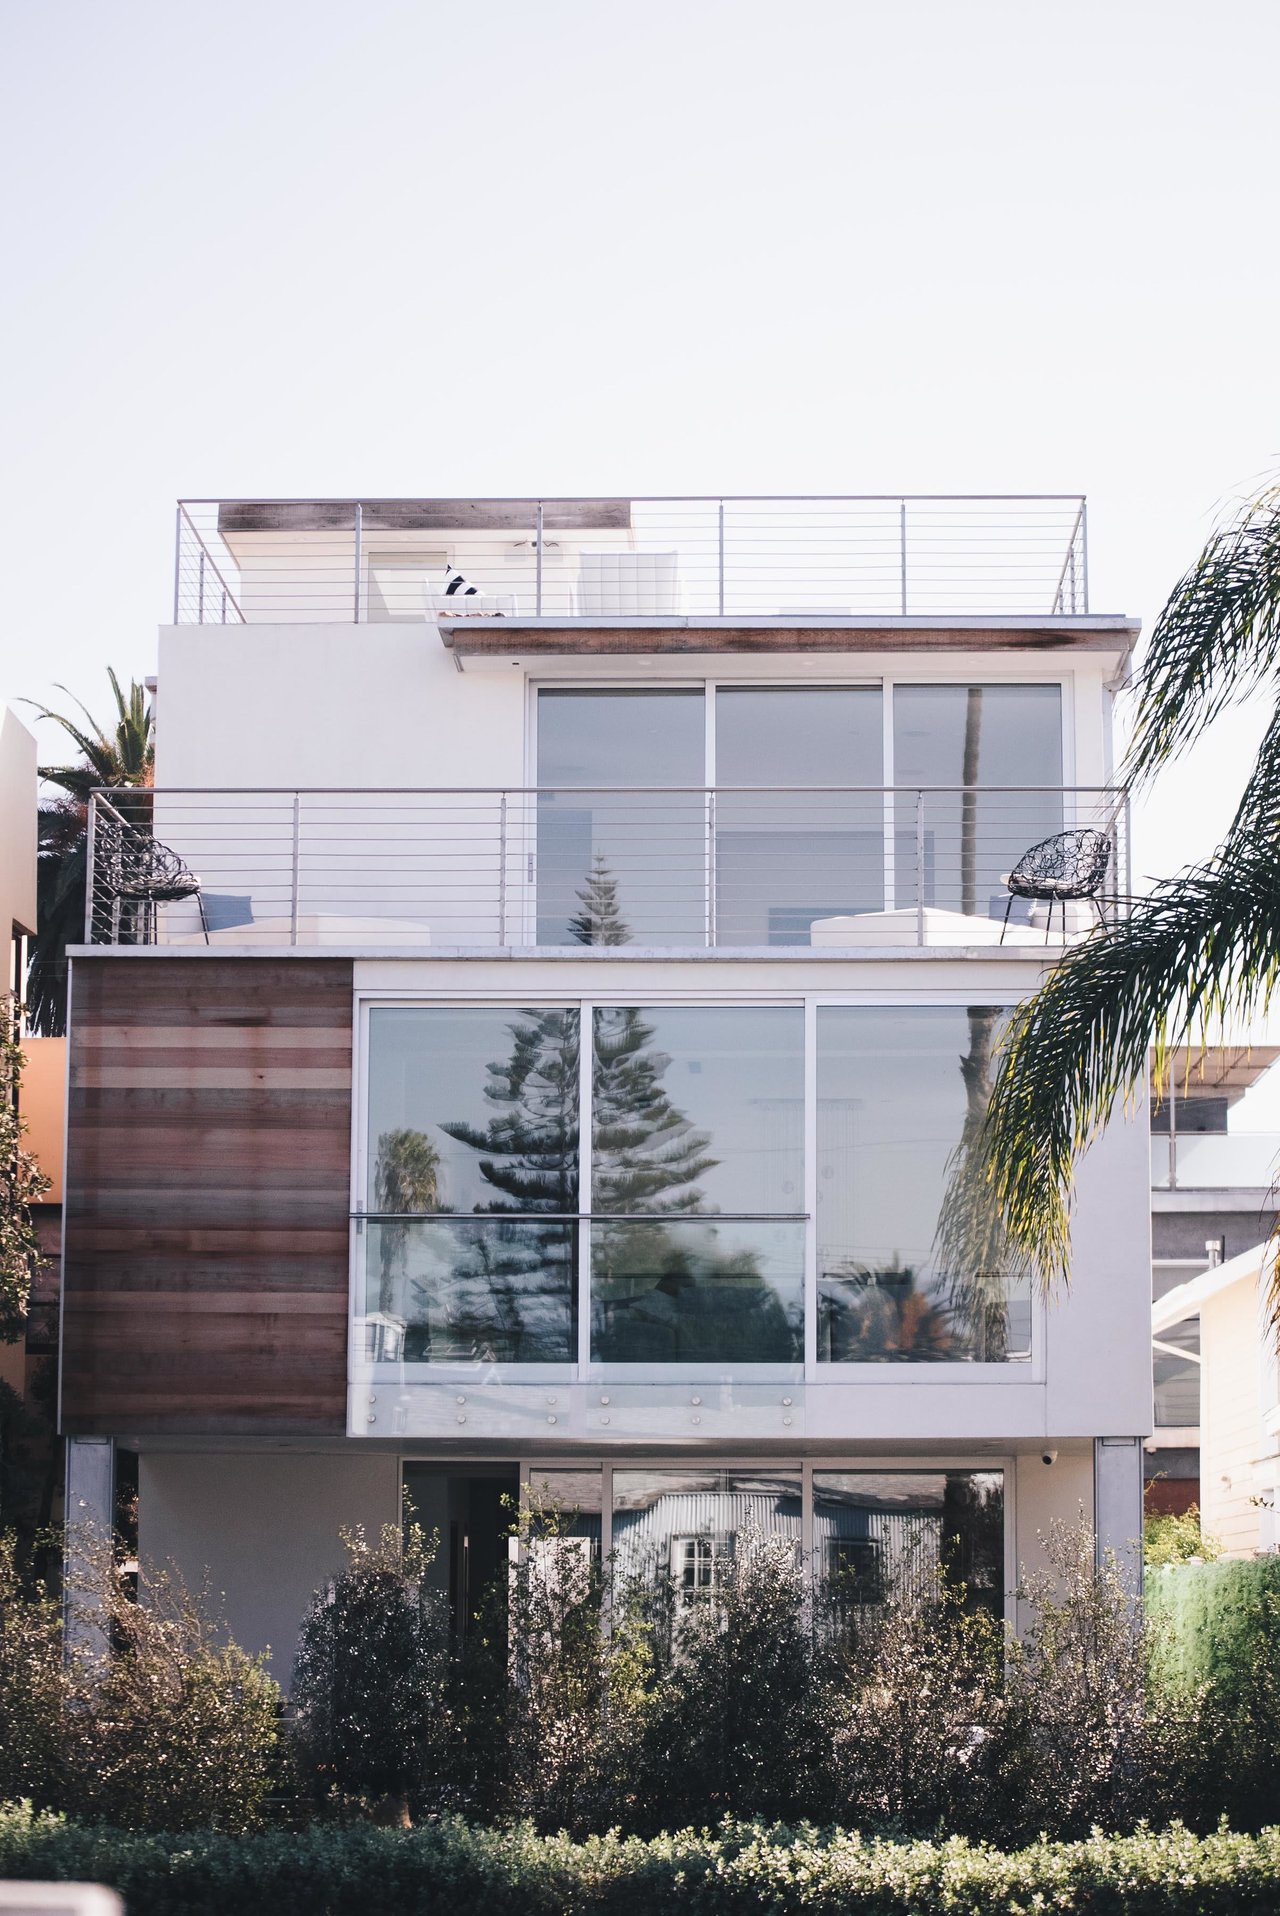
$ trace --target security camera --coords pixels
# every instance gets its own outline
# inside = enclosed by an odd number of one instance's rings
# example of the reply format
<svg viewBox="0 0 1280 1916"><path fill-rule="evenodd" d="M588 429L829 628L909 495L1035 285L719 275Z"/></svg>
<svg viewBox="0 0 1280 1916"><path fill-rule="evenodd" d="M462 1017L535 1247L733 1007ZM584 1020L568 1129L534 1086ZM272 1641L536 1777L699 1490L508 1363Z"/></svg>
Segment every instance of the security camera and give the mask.
<svg viewBox="0 0 1280 1916"><path fill-rule="evenodd" d="M1052 1465L1056 1462L1058 1454L1057 1449L1048 1449L1041 1453L1041 1461L1046 1467Z"/></svg>

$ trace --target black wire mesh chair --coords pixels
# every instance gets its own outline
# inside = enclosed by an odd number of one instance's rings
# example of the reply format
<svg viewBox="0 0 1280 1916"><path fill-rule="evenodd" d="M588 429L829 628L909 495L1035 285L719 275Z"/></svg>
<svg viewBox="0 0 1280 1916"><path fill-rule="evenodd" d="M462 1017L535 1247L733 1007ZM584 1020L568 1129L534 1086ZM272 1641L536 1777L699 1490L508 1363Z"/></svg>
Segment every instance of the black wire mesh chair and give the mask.
<svg viewBox="0 0 1280 1916"><path fill-rule="evenodd" d="M1063 942L1067 937L1066 902L1086 900L1092 904L1100 924L1106 923L1099 897L1110 863L1112 844L1108 834L1089 827L1061 832L1034 845L1022 855L1005 880L1009 892L1000 939L1003 944L1015 897L1049 903L1046 943L1051 939L1054 903L1060 906Z"/></svg>
<svg viewBox="0 0 1280 1916"><path fill-rule="evenodd" d="M95 861L103 870L103 885L111 900L113 942L154 943L157 905L195 898L205 942L209 944L209 927L200 880L173 849L122 822L105 831L100 820L95 848ZM128 936L122 938L124 911L129 912Z"/></svg>

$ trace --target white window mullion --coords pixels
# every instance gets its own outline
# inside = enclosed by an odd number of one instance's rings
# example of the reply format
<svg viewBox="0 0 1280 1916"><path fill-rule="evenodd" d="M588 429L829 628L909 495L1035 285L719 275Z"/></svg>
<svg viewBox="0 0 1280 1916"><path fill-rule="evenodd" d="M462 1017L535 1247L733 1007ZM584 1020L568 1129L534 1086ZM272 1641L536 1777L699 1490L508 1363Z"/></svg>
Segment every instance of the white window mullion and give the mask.
<svg viewBox="0 0 1280 1916"><path fill-rule="evenodd" d="M894 682L886 677L881 684L882 712L882 777L885 789L883 805L883 825L884 833L883 866L884 908L886 912L895 910L895 809L894 796L895 774L894 751Z"/></svg>
<svg viewBox="0 0 1280 1916"><path fill-rule="evenodd" d="M804 1362L806 1379L813 1381L817 1378L817 1212L818 1194L817 1156L817 1006L813 997L806 997L804 1010L803 1208L806 1212L804 1263Z"/></svg>
<svg viewBox="0 0 1280 1916"><path fill-rule="evenodd" d="M578 1208L580 1213L590 1213L592 1209L592 1089L594 1046L594 1005L585 1002L580 1005L579 1124ZM578 1300L577 1376L580 1382L585 1379L590 1362L591 1300L590 1264L591 1228L588 1216L582 1215L576 1224L578 1251L577 1296Z"/></svg>

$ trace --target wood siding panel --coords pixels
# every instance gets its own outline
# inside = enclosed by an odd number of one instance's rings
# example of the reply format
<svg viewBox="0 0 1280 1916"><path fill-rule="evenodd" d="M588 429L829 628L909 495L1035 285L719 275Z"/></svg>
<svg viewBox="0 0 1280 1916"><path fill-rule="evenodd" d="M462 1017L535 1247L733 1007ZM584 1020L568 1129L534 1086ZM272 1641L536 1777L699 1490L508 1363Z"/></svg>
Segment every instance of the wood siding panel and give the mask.
<svg viewBox="0 0 1280 1916"><path fill-rule="evenodd" d="M77 960L74 969L70 1074L62 1386L63 1428L70 1434L341 1434L345 1428L351 1072L352 963L333 959L231 959L192 965L156 957Z"/></svg>

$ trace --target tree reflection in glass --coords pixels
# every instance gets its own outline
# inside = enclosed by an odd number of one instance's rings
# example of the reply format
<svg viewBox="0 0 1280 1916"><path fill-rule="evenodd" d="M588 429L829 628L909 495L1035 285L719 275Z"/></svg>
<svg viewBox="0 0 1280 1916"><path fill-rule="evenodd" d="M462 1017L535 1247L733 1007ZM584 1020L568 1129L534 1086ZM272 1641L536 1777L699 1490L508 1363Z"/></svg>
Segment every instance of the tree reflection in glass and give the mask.
<svg viewBox="0 0 1280 1916"><path fill-rule="evenodd" d="M572 1220L577 1208L579 1012L544 1008L514 1013L432 1010L373 1014L371 1125L384 1110L420 1121L379 1129L371 1176L373 1210L422 1213L370 1223L368 1271L379 1270L379 1312L389 1318L405 1361L568 1362L576 1355L576 1227ZM449 1123L434 1117L447 1101L473 1110ZM508 1054L495 1060L489 1055L499 1032Z"/></svg>
<svg viewBox="0 0 1280 1916"><path fill-rule="evenodd" d="M593 1061L592 1356L598 1361L660 1363L704 1361L795 1362L803 1353L803 1225L767 1215L798 1204L803 1100L803 1026L795 1010L763 1007L643 1010L624 1006L595 1012ZM667 1086L678 1078L687 1088L677 1105Z"/></svg>

